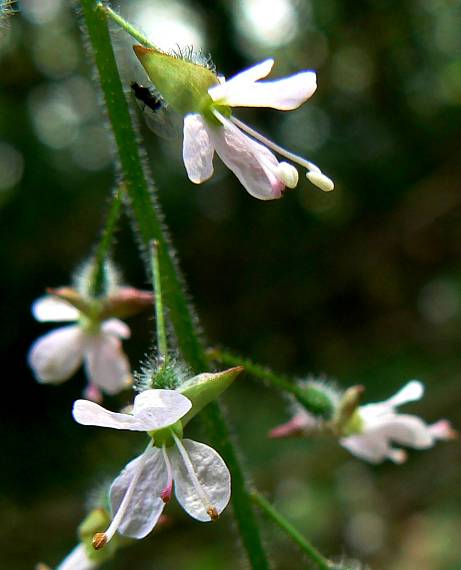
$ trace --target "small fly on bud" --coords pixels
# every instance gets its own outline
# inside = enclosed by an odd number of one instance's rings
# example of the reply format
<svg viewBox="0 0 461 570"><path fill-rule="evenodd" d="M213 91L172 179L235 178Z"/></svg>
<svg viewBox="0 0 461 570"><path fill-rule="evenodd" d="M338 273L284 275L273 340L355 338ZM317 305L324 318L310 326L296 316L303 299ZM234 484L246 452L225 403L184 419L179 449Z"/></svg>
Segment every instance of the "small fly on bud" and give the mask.
<svg viewBox="0 0 461 570"><path fill-rule="evenodd" d="M167 105L161 96L152 89L144 86L136 82L132 82L130 85L132 92L144 116L147 126L157 135L163 138L170 139L174 139L178 138L178 129L174 122L173 113L169 110Z"/></svg>

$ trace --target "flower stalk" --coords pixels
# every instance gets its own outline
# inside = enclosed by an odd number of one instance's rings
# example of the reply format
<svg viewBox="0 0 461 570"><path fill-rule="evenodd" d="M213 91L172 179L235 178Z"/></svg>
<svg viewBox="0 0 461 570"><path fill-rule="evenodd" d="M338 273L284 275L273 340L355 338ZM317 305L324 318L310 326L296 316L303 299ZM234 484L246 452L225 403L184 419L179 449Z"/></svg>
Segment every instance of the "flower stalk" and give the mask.
<svg viewBox="0 0 461 570"><path fill-rule="evenodd" d="M239 365L243 366L246 372L263 381L280 392L290 394L307 410L316 416L328 417L333 411L328 397L316 389L309 387L302 388L289 379L261 365L227 351L216 348L211 348L207 353L210 359L223 364L235 366Z"/></svg>
<svg viewBox="0 0 461 570"><path fill-rule="evenodd" d="M162 217L152 198L152 187L144 170L134 129L114 55L106 19L107 11L99 9L94 0L81 0L82 13L99 76L100 83L117 148L121 171L134 218L145 250L156 239L159 243L159 263L162 270L165 300L183 358L194 371L199 372L208 369L208 360L198 334L192 313L183 290L181 277L173 259L172 250L166 232L162 226ZM239 458L222 413L217 403L210 403L203 413L213 438L232 474L232 499L233 509L242 543L253 570L268 570L269 563L251 501L248 487Z"/></svg>
<svg viewBox="0 0 461 570"><path fill-rule="evenodd" d="M152 247L152 278L154 286L155 299L156 326L158 351L161 358L166 361L168 353L167 338L166 333L163 302L160 269L159 258L158 253L159 245L157 241L154 241Z"/></svg>
<svg viewBox="0 0 461 570"><path fill-rule="evenodd" d="M293 540L307 556L310 560L316 564L319 570L331 570L333 566L313 545L309 543L293 525L271 505L263 495L254 490L251 495L251 497L255 504L283 531Z"/></svg>
<svg viewBox="0 0 461 570"><path fill-rule="evenodd" d="M114 191L110 208L105 225L94 255L93 268L90 276L89 289L89 294L94 297L98 297L104 292L105 270L104 266L112 245L114 233L120 216L122 203L123 185L122 185Z"/></svg>

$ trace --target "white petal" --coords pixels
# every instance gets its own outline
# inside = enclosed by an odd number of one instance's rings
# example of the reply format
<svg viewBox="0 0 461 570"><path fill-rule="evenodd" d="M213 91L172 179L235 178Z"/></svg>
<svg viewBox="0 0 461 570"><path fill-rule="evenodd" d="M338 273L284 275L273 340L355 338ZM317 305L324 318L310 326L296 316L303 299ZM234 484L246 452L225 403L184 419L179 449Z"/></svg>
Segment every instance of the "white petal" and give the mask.
<svg viewBox="0 0 461 570"><path fill-rule="evenodd" d="M167 483L167 473L161 450L155 448L145 452L149 454L135 487L133 494L118 528L119 533L132 538L141 539L151 532L158 520L166 503L159 497L161 492ZM128 464L112 484L109 492L112 511L114 515L117 511L136 472L136 468L142 459L141 455Z"/></svg>
<svg viewBox="0 0 461 570"><path fill-rule="evenodd" d="M406 403L419 400L423 396L424 392L424 386L421 382L416 380L412 380L404 386L393 396L387 400L381 403L387 405L391 407L396 407Z"/></svg>
<svg viewBox="0 0 461 570"><path fill-rule="evenodd" d="M166 427L175 423L191 409L192 405L191 401L185 396L175 390L157 389L153 389L144 391L137 395L134 402L133 413L134 417L145 426L145 431L150 431Z"/></svg>
<svg viewBox="0 0 461 570"><path fill-rule="evenodd" d="M246 190L254 197L263 200L270 200L280 198L285 186L275 175L279 163L274 155L264 146L248 137L236 127L230 127L226 124L222 127L210 128L210 133L216 150L221 159L228 168L232 170Z"/></svg>
<svg viewBox="0 0 461 570"><path fill-rule="evenodd" d="M255 83L256 81L265 77L269 74L274 64L274 59L267 59L239 73L228 80L224 81L208 90L209 96L215 101L227 100L228 93L246 86L247 87Z"/></svg>
<svg viewBox="0 0 461 570"><path fill-rule="evenodd" d="M43 296L35 301L32 306L32 314L37 321L44 322L56 322L73 321L78 320L80 314L78 310L67 302L52 296Z"/></svg>
<svg viewBox="0 0 461 570"><path fill-rule="evenodd" d="M250 85L240 84L230 87L228 83L214 89L224 89L227 87L225 95L221 102L232 107L268 107L280 110L292 110L297 108L313 95L316 89L316 74L312 71L305 71L280 80L254 83Z"/></svg>
<svg viewBox="0 0 461 570"><path fill-rule="evenodd" d="M186 439L181 441L189 456L200 484L208 497L212 506L216 508L219 515L229 503L231 489L230 484L230 473L223 460L215 450L204 444ZM172 463L174 478L174 488L177 499L186 512L195 519L205 522L210 521L210 517L198 495L185 467L184 463L176 447L172 447L167 450Z"/></svg>
<svg viewBox="0 0 461 570"><path fill-rule="evenodd" d="M116 394L131 384L131 377L130 366L127 358L122 349L121 341L116 337L101 333L93 336L88 339L85 354L85 368L90 382L109 394Z"/></svg>
<svg viewBox="0 0 461 570"><path fill-rule="evenodd" d="M374 464L384 461L389 455L391 448L386 438L378 438L374 437L370 434L364 433L365 434L355 435L340 439L340 444L350 452L360 458Z"/></svg>
<svg viewBox="0 0 461 570"><path fill-rule="evenodd" d="M83 544L79 544L78 546L74 548L62 562L57 566L55 570L91 570L97 568L98 564L94 561L90 560L87 554L86 548Z"/></svg>
<svg viewBox="0 0 461 570"><path fill-rule="evenodd" d="M75 420L82 425L87 425L112 428L114 429L140 431L146 431L144 422L140 421L132 415L128 414L112 412L93 402L86 400L77 400L74 404L72 413Z"/></svg>
<svg viewBox="0 0 461 570"><path fill-rule="evenodd" d="M101 330L105 333L113 335L118 337L122 339L126 339L130 338L131 334L130 328L122 321L118 319L114 318L105 321L102 323Z"/></svg>
<svg viewBox="0 0 461 570"><path fill-rule="evenodd" d="M85 341L85 336L78 325L73 325L60 328L41 337L32 345L28 355L28 362L33 371L36 378L39 382L48 383L58 383L66 380L73 375L82 362L83 352Z"/></svg>
<svg viewBox="0 0 461 570"><path fill-rule="evenodd" d="M419 449L430 447L435 442L428 425L418 417L411 415L400 414L387 419L381 418L372 429L368 430L369 435L378 438L386 438L390 441L396 442L403 445Z"/></svg>
<svg viewBox="0 0 461 570"><path fill-rule="evenodd" d="M201 183L209 179L213 173L213 162L214 148L210 138L209 133L204 121L200 115L196 114L188 114L184 120L183 153L183 159L188 176L191 181L197 184Z"/></svg>

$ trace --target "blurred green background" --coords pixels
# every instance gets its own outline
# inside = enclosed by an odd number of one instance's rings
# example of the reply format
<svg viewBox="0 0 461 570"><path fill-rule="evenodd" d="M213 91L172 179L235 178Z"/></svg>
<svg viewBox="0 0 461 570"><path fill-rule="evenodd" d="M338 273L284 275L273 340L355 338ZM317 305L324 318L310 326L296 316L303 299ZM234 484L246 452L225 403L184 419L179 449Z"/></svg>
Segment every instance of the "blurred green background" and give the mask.
<svg viewBox="0 0 461 570"><path fill-rule="evenodd" d="M159 194L185 276L207 339L298 378L310 373L335 378L339 385L365 384L365 400L383 399L412 377L427 383L426 399L407 408L431 421L445 416L461 427L461 60L461 4L451 0L356 0L247 0L235 1L123 0L113 5L164 49L192 44L211 53L218 70L227 76L266 57L276 57L275 77L313 67L318 73L319 91L299 110L289 113L265 110L242 110L239 116L285 146L319 164L336 182L336 191L325 195L302 178L298 188L278 201L263 203L251 198L217 159L214 179L198 187L188 181L181 160L181 140L163 140L140 124ZM16 6L22 11L0 25L0 242L2 250L2 305L0 334L3 360L0 562L1 570L30 570L38 560L55 566L76 543L75 531L91 495L144 446L142 437L77 426L69 411L85 385L82 373L60 387L36 385L25 360L31 342L50 328L33 322L29 306L47 287L68 284L73 269L88 255L98 235L114 182L110 140L93 71L71 3L64 0L23 0ZM267 430L288 418L287 402L246 375L223 397L249 472L260 490L329 557L353 557L382 570L460 570L461 450L458 442L442 444L427 452L411 452L407 464L371 467L348 455L333 440L268 441ZM196 524L171 503L167 526L124 552L106 568L221 570L244 568L229 509L217 525ZM114 256L130 285L147 286L128 217L122 219ZM263 526L278 570L309 567L295 547L269 523ZM131 52L132 40L116 29L113 35L127 92L131 80L147 81ZM134 367L151 345L152 318L143 316L130 320L134 336L125 346ZM112 408L128 402L131 396L126 394L105 403ZM190 427L192 436L207 441L198 421Z"/></svg>

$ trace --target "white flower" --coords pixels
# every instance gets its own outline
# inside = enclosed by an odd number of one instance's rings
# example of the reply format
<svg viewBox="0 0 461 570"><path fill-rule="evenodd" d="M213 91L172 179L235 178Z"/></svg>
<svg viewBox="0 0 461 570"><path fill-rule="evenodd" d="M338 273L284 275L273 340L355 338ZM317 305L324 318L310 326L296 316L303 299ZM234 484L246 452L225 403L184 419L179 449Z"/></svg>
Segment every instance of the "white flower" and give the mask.
<svg viewBox="0 0 461 570"><path fill-rule="evenodd" d="M281 110L292 110L297 108L313 94L316 88L316 74L312 71L304 71L281 80L258 82L270 73L274 62L271 58L238 74L227 81L220 77L220 83L207 90L213 102L205 115L194 113L186 115L184 122L183 160L190 180L195 183L202 183L213 175L213 157L215 150L224 163L231 169L248 192L257 199L266 200L280 198L285 187L294 188L298 181L298 171L287 162L279 162L269 148L293 162L307 169L307 176L311 182L326 192L334 188L333 182L321 172L317 166L306 160L287 151L261 135L233 116L228 117L225 109L231 107L269 107Z"/></svg>
<svg viewBox="0 0 461 570"><path fill-rule="evenodd" d="M455 433L448 422L443 419L430 426L417 416L397 413L396 408L405 403L418 400L423 396L424 388L422 383L414 380L408 383L392 397L382 402L360 406L357 411L361 425L360 432L340 439L341 445L360 458L373 463L378 463L388 459L396 463L402 463L406 458L405 451L393 445L394 443L417 449L426 449L432 447L437 440L451 439Z"/></svg>
<svg viewBox="0 0 461 570"><path fill-rule="evenodd" d="M76 324L59 328L39 338L32 346L28 355L28 361L37 380L42 383L60 383L70 378L83 363L89 380L87 396L95 400L100 399L100 390L110 394L117 393L129 385L131 381L130 367L126 356L122 350L121 339L129 338L130 330L126 324L115 318L106 320L101 323L92 323L70 304L60 299L50 296L45 296L34 302L32 309L34 317L41 322L55 322L76 321Z"/></svg>
<svg viewBox="0 0 461 570"><path fill-rule="evenodd" d="M222 458L209 446L190 440L180 440L176 424L192 407L191 400L175 390L154 389L145 391L136 396L132 414L111 412L92 402L80 399L74 404L73 415L80 424L147 432L152 439L143 453L129 463L111 485L110 500L114 516L108 529L103 533L96 533L93 545L99 549L108 542L117 530L123 535L134 538L142 538L152 531L174 489L177 500L188 514L199 521L215 520L226 506L230 498L230 474ZM157 431L167 429L166 433Z"/></svg>

